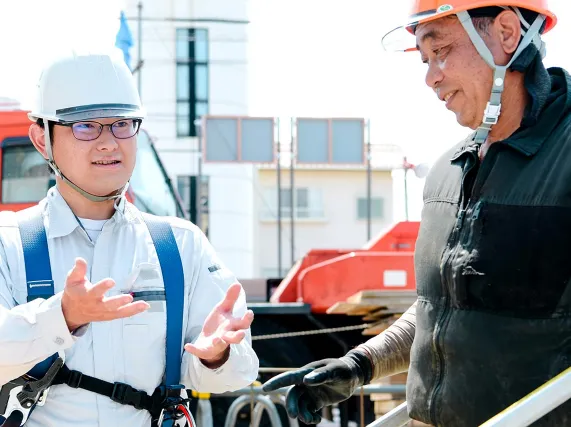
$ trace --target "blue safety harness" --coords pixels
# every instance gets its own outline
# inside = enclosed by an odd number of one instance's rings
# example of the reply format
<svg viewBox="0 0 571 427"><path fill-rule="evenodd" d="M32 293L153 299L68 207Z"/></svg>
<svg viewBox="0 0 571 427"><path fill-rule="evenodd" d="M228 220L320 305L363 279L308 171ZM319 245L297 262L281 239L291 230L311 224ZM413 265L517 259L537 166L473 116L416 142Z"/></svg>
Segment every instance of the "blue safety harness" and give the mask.
<svg viewBox="0 0 571 427"><path fill-rule="evenodd" d="M88 376L77 371L73 371L63 365L52 384L67 384L72 387L86 389L109 397L116 402L133 406L139 409L147 409L151 414L154 426L162 415L164 421L162 426L173 425L164 410L178 405L181 401L180 392L184 387L180 384L180 375L182 355L181 347L184 303L184 274L181 258L171 226L167 221L149 214L141 213L152 238L158 257L162 273L166 298L166 367L163 382L151 396L126 384L120 383L111 383ZM42 215L39 210L33 215L23 215L24 212L18 212L18 222L24 256L28 302L38 298L47 299L54 295L54 290L48 246ZM32 368L27 374L38 379L42 378L58 357L55 353Z"/></svg>

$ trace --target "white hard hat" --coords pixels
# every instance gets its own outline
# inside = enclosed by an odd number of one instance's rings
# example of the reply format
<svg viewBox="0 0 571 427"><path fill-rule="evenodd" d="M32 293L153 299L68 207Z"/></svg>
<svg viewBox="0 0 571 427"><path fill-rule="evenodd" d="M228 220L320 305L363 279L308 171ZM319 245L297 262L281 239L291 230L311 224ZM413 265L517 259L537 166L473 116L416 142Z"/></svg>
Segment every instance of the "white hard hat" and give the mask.
<svg viewBox="0 0 571 427"><path fill-rule="evenodd" d="M43 70L38 83L35 104L28 116L33 122L40 118L50 121L64 122L88 120L96 118L121 117L139 119L143 119L145 115L132 73L120 56L111 54L79 54L75 53L52 63Z"/></svg>
<svg viewBox="0 0 571 427"><path fill-rule="evenodd" d="M72 122L90 120L101 118L120 118L143 119L145 115L132 73L121 56L108 53L90 53L82 54L74 53L54 61L43 70L38 83L35 104L28 117L31 121L42 121L46 130L49 122ZM50 132L45 132L46 161L57 176L85 197L92 201L122 200L129 184L107 196L101 196L90 194L71 181L64 175L56 164L53 156Z"/></svg>

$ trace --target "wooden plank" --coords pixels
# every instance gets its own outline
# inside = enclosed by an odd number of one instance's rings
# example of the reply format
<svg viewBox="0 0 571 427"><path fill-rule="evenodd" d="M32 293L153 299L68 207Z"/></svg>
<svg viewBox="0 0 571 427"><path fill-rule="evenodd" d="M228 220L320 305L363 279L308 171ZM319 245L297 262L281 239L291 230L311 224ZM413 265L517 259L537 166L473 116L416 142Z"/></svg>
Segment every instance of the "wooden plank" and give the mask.
<svg viewBox="0 0 571 427"><path fill-rule="evenodd" d="M371 299L379 299L388 301L391 300L414 301L417 297L416 293L411 291L397 291L375 290L367 290L363 291L360 291L348 297L346 301L352 303L362 303L366 302L369 303Z"/></svg>
<svg viewBox="0 0 571 427"><path fill-rule="evenodd" d="M383 309L376 311L372 311L367 314L363 319L364 322L380 321L381 320L394 315L399 315L399 317L405 312L401 310L397 310L387 309L383 308Z"/></svg>
<svg viewBox="0 0 571 427"><path fill-rule="evenodd" d="M367 315L369 312L374 311L380 308L378 305L364 304L356 304L345 302L337 302L327 310L327 314L336 314L359 315Z"/></svg>

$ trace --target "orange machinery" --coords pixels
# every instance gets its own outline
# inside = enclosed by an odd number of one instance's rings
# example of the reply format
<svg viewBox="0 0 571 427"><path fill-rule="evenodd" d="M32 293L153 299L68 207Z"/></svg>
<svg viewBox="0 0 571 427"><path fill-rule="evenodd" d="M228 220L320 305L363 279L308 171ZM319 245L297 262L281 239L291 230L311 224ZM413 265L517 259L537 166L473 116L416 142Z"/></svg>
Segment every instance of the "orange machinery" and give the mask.
<svg viewBox="0 0 571 427"><path fill-rule="evenodd" d="M310 305L312 313L324 313L337 302L343 301L358 292L366 290L386 291L415 291L415 279L413 261L413 251L419 228L419 222L400 222L380 233L378 237L367 243L363 248L343 250L331 249L314 249L307 253L301 261L297 263L272 294L270 302L274 303L295 302L302 302Z"/></svg>

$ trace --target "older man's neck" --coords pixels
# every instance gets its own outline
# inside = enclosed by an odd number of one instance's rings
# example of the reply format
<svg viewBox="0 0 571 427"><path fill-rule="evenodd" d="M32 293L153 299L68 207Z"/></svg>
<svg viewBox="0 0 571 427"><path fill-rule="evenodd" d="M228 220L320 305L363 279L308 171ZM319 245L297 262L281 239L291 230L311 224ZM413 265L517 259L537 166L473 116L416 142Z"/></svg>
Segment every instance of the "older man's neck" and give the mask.
<svg viewBox="0 0 571 427"><path fill-rule="evenodd" d="M520 127L525 111L526 107L529 102L529 95L524 85L524 74L512 72L506 80L506 86L502 97L502 101L500 117L497 124L492 127L488 137L488 143L504 140L511 136Z"/></svg>

